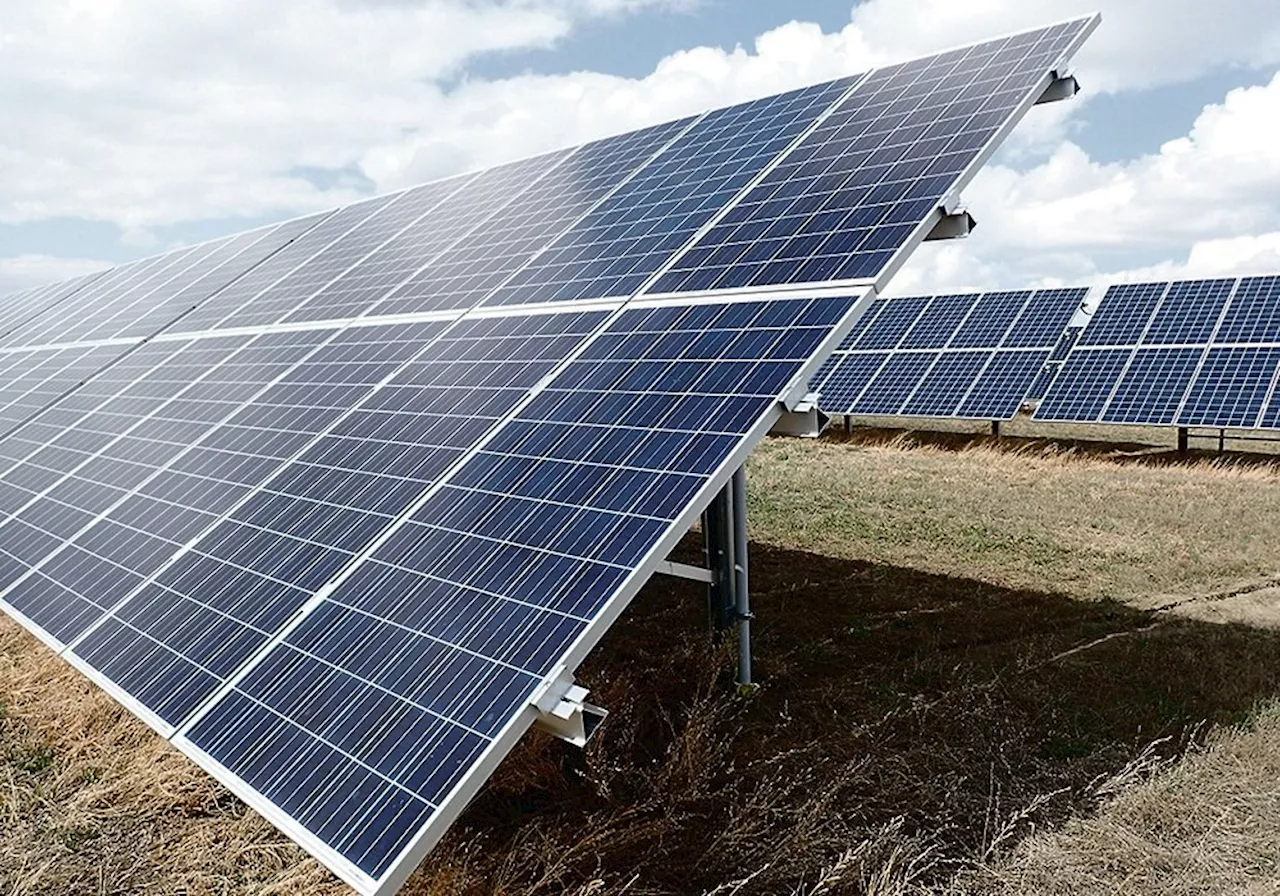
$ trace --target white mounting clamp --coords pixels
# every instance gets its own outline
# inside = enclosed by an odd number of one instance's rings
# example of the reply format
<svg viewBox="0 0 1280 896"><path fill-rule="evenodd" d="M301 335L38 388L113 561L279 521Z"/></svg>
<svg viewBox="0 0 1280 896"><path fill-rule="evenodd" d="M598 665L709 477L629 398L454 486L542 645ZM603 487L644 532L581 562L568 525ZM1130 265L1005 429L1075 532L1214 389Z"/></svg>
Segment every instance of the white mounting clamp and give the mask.
<svg viewBox="0 0 1280 896"><path fill-rule="evenodd" d="M584 747L607 716L607 711L585 701L590 691L575 684L573 676L561 667L554 678L550 680L534 698L533 703L539 714L536 724L546 732L579 747Z"/></svg>
<svg viewBox="0 0 1280 896"><path fill-rule="evenodd" d="M942 217L926 237L925 241L949 240L966 238L977 226L977 222L969 212L962 207L953 212L944 212Z"/></svg>
<svg viewBox="0 0 1280 896"><path fill-rule="evenodd" d="M790 406L771 430L771 434L805 438L818 438L830 423L830 417L818 408L819 393L809 392L804 398Z"/></svg>
<svg viewBox="0 0 1280 896"><path fill-rule="evenodd" d="M1036 105L1051 103L1070 99L1080 92L1081 88L1076 78L1069 74L1060 74L1056 71L1051 74L1053 79L1039 99L1036 101Z"/></svg>

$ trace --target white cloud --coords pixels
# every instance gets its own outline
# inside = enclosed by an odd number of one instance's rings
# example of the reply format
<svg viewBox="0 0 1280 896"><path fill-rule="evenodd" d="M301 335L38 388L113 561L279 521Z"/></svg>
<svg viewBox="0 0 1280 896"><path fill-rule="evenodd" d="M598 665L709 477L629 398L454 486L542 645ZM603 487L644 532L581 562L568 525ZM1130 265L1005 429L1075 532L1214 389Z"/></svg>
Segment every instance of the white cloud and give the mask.
<svg viewBox="0 0 1280 896"><path fill-rule="evenodd" d="M1233 264L1257 270L1269 258L1276 263L1274 232L1280 228L1280 80L1278 73L1267 84L1230 91L1222 103L1205 107L1186 136L1167 142L1158 152L1121 163L1099 164L1071 141L1061 145L1046 161L1023 172L1000 166L987 166L965 195L981 225L969 241L951 246L922 248L894 285L895 290L1081 282L1117 277L1183 273L1190 275L1230 273ZM1135 255L1160 255L1168 260L1135 268L1129 260Z"/></svg>
<svg viewBox="0 0 1280 896"><path fill-rule="evenodd" d="M304 176L306 169L364 174L380 191L863 69L872 65L1101 8L1106 19L1076 63L1088 92L1116 91L1193 79L1215 69L1280 63L1280 22L1272 0L1020 0L868 0L853 8L849 25L834 34L798 21L770 30L746 48L693 48L659 61L648 76L632 80L589 71L553 76L530 74L494 81L466 78L468 63L482 54L553 47L589 17L687 9L699 0L190 0L9 0L0 13L0 117L14 123L0 140L0 224L69 218L113 222L129 245L142 245L164 226L203 219L282 217L348 201L364 190L360 177L336 177L323 189ZM1030 172L989 171L967 196L983 226L966 246L929 247L905 275L908 282L1085 276L1107 262L1088 251L1136 244L1148 248L1235 236L1267 227L1275 187L1256 184L1257 163L1275 160L1248 122L1275 109L1256 96L1229 99L1216 121L1208 111L1183 145L1125 165L1100 165L1067 142L1084 103L1037 109L1016 135L1017 161ZM1246 144L1257 158L1243 161L1230 147Z"/></svg>
<svg viewBox="0 0 1280 896"><path fill-rule="evenodd" d="M25 254L7 258L0 258L0 296L7 295L35 286L73 278L111 267L109 263L88 259L65 258L39 254Z"/></svg>

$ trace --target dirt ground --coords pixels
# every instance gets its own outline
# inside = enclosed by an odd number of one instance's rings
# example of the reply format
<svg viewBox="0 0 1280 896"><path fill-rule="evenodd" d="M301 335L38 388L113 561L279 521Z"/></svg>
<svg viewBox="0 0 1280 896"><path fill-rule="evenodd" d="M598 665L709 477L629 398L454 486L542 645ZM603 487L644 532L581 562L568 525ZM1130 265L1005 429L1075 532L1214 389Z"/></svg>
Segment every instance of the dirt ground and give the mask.
<svg viewBox="0 0 1280 896"><path fill-rule="evenodd" d="M512 754L405 891L412 894L860 894L1049 892L1045 880L1073 885L1053 892L1272 892L1278 873L1265 831L1280 830L1280 793L1271 772L1280 750L1280 719L1260 709L1280 695L1280 631L1252 623L1277 617L1274 545L1280 529L1280 472L1257 463L1191 465L871 439L767 443L752 461L752 575L758 693L735 693L732 655L707 637L704 591L691 583L655 578L579 673L611 717L585 753L535 735ZM0 621L0 893L345 894L327 873L13 625ZM1184 806L1203 824L1182 828L1148 809L1152 804ZM1177 890L1162 867L1189 884Z"/></svg>

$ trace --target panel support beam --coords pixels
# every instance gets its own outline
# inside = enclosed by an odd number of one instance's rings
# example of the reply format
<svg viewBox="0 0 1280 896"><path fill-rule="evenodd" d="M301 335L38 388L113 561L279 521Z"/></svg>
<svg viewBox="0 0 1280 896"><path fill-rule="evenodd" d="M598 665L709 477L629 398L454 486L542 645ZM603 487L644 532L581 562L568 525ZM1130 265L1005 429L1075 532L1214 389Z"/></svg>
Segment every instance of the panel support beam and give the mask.
<svg viewBox="0 0 1280 896"><path fill-rule="evenodd" d="M925 238L925 242L967 238L977 226L977 222L966 209L960 209L950 213L945 213Z"/></svg>
<svg viewBox="0 0 1280 896"><path fill-rule="evenodd" d="M572 674L562 670L534 701L539 715L535 724L544 731L575 746L584 747L607 716L607 711L586 701L589 691L575 684Z"/></svg>
<svg viewBox="0 0 1280 896"><path fill-rule="evenodd" d="M1071 74L1064 75L1054 72L1052 81L1041 96L1036 102L1037 105L1062 101L1074 98L1081 88L1076 78Z"/></svg>
<svg viewBox="0 0 1280 896"><path fill-rule="evenodd" d="M736 627L738 647L738 664L737 683L740 688L755 688L752 679L751 623L752 617L749 593L746 476L744 467L737 470L731 480L712 502L702 518L709 569L715 576L708 588L708 608L711 628L718 638L725 638Z"/></svg>
<svg viewBox="0 0 1280 896"><path fill-rule="evenodd" d="M818 438L831 422L831 418L818 407L819 397L818 393L807 393L794 407L785 412L771 431L770 435L777 435L804 438Z"/></svg>

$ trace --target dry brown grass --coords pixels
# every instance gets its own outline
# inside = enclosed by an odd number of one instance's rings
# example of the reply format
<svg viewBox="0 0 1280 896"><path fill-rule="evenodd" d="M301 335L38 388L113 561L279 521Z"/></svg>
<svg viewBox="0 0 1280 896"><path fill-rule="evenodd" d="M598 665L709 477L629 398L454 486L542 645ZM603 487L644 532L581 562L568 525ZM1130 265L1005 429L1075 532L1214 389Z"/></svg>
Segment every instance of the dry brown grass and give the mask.
<svg viewBox="0 0 1280 896"><path fill-rule="evenodd" d="M1254 725L1243 729L1225 729L1215 733L1207 746L1135 786L1126 776L1109 786L1117 795L1094 817L1070 821L1062 831L1030 837L1006 860L969 874L955 884L956 892L997 896L1161 893L1176 896L1199 894L1272 894L1280 892L1280 706L1272 705L1260 712Z"/></svg>
<svg viewBox="0 0 1280 896"><path fill-rule="evenodd" d="M1240 892L1274 882L1274 867L1232 859L1263 848L1280 738L1280 710L1263 718L1261 747L1232 749L1236 733L1154 782L1143 769L1163 766L1203 740L1206 724L1237 725L1280 690L1280 632L1171 617L1093 597L1205 593L1266 574L1280 521L1280 481L1271 469L1115 465L1102 459L1019 453L771 442L752 464L759 694L739 698L730 686L732 657L708 643L700 588L666 580L653 581L581 672L612 717L585 754L544 738L529 738L508 760L406 889L413 896L680 894L919 896L939 892L1030 893L1073 861L1085 874L1098 861L1121 876L1148 867L1130 893L1161 893L1158 870L1178 861L1224 870L1219 882L1177 892ZM0 894L345 894L321 868L17 628L0 620ZM1154 848L1138 842L1138 795L1164 785L1200 828L1165 821ZM1043 543L1070 545L1023 561L1018 553ZM1195 538L1204 543L1173 558L1173 546ZM1217 783L1177 785L1183 772ZM1118 776L1138 788L1100 786ZM1230 833L1219 855L1213 833Z"/></svg>

